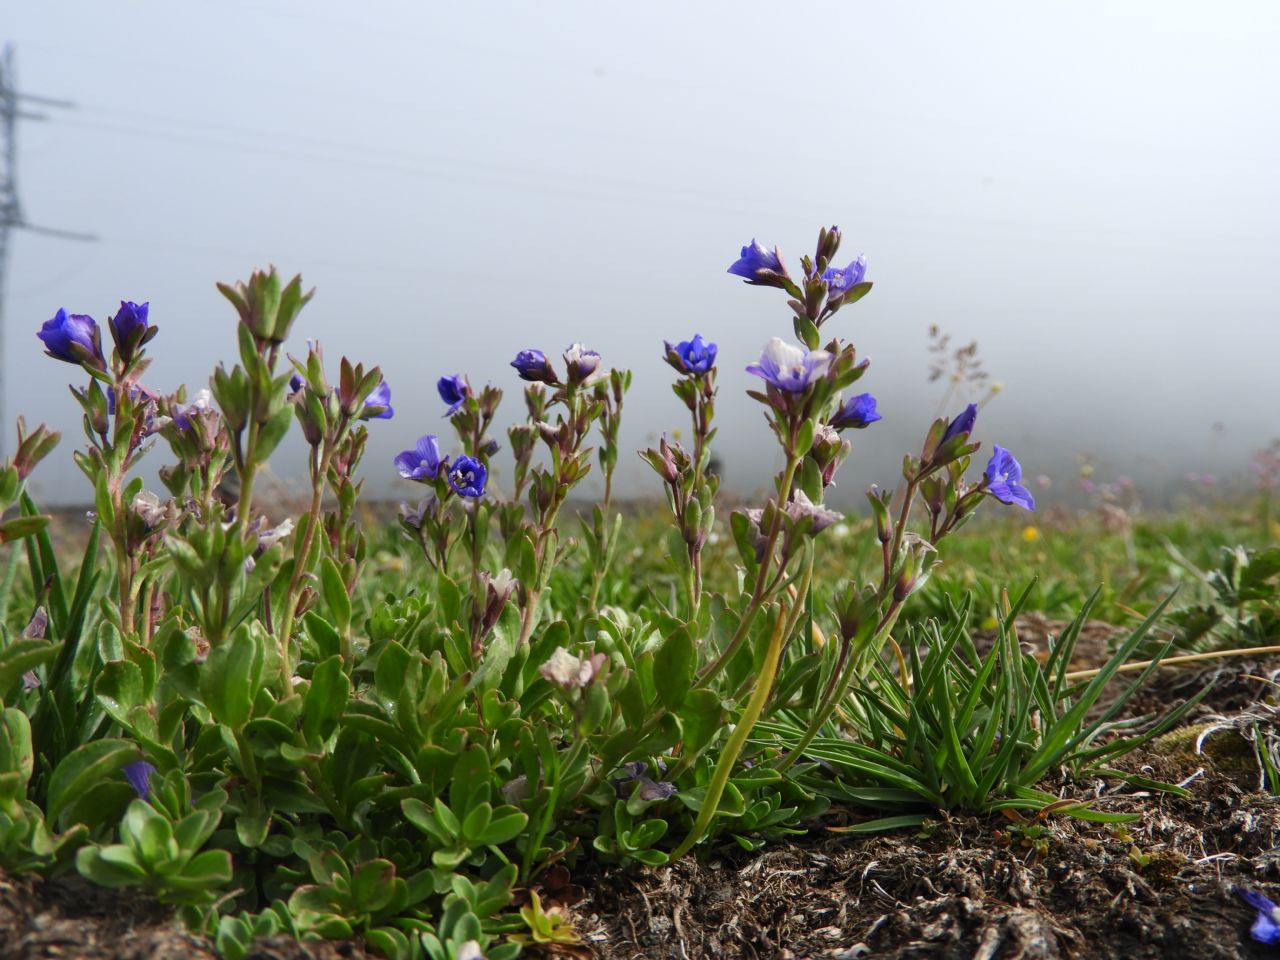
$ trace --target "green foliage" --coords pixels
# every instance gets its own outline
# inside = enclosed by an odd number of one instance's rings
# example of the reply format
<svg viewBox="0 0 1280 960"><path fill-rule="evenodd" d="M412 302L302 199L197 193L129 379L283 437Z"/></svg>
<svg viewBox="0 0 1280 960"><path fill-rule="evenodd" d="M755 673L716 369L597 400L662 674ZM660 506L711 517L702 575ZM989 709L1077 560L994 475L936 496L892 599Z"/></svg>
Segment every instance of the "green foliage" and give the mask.
<svg viewBox="0 0 1280 960"><path fill-rule="evenodd" d="M1072 679L1071 654L1091 605L1087 604L1051 648L1046 663L1019 650L1014 623L1021 601L1001 621L998 640L984 656L977 651L968 628L968 606L952 610L945 626L931 620L908 630L904 677L889 663L877 662L867 681L847 701L848 714L858 732L856 736L818 738L809 748L810 755L831 765L837 777L829 796L878 810L893 811L923 807L981 813L1004 809L1043 809L1050 806L1083 819L1107 822L1125 817L1096 811L1084 803L1065 804L1036 786L1043 778L1066 774L1077 778L1107 772L1106 763L1144 744L1176 724L1207 690L1131 734L1134 720L1112 721L1160 662L1158 657L1145 664L1136 678L1101 706L1108 684L1141 645L1164 607L1158 609L1118 645L1108 660L1091 678ZM782 736L795 735L793 728L778 723L768 728Z"/></svg>
<svg viewBox="0 0 1280 960"><path fill-rule="evenodd" d="M674 391L691 416L691 450L665 441L640 455L661 478L667 508L620 514L611 500L622 407L632 377L576 345L563 374L547 365L523 393L528 416L508 432L515 466L509 489L463 496L440 468L394 526L364 521L358 469L372 422L390 413L380 370L341 358L332 384L318 343L295 359L282 346L311 294L271 271L220 288L238 313L236 364L213 371L209 398L156 397L138 388L155 328L84 370L90 381L73 392L84 413L85 442L74 458L91 484L95 518L78 550L56 541L22 483L58 437L20 427L18 455L0 468L0 543L16 540L0 583L0 867L52 875L73 869L100 886L137 890L171 906L231 960L249 956L255 937L359 937L395 960L512 960L525 946L549 950L579 943L573 915L539 894L552 867L663 865L698 845L732 841L748 851L807 829L835 802L877 812L854 831L904 827L937 810L1033 809L1107 821L1115 816L1046 792L1044 780L1116 774L1105 765L1176 722L1189 705L1138 728L1117 717L1154 662L1115 695L1122 667L1149 648L1170 587L1192 567L1172 565L1156 531L1121 541L1096 535L1088 552L1061 536L970 523L987 487L966 479L976 444L944 418L930 425L919 455L904 458L902 496L872 488L870 521L842 519L821 500L851 446L834 427L841 397L867 370L851 344L833 339L821 375L801 390L754 390L786 462L761 506L724 516L712 457L715 370L693 370L673 347L667 359L681 374ZM1273 635L1277 552L1239 549L1200 581L1219 609L1230 609L1233 640ZM827 229L800 277L774 275L767 284L787 291L797 335L816 350L824 322L871 290L864 282L833 298L823 277L840 240ZM299 517L266 517L254 497L254 481L295 421L306 444L310 505ZM449 420L464 455L487 465L501 389L466 384ZM1141 620L1092 679L1071 674L1072 649L1088 615L1123 622ZM1073 619L1043 663L1017 647L1017 614L1024 604ZM162 502L133 473L160 437L177 460L159 472L172 498ZM570 521L571 496L595 466L604 500ZM1010 610L1002 591L1034 568L1043 575ZM937 543L964 524L971 536L940 566ZM998 641L980 654L969 622L997 627ZM1188 550L1195 531L1170 536Z"/></svg>

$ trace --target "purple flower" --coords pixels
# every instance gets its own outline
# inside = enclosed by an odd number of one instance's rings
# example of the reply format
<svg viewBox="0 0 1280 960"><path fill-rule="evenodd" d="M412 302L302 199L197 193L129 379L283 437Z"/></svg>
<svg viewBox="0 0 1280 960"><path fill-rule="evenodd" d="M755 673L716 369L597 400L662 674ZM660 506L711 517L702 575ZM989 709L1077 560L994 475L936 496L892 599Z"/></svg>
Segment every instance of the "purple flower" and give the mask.
<svg viewBox="0 0 1280 960"><path fill-rule="evenodd" d="M434 435L425 435L418 439L415 449L405 451L396 456L394 462L402 478L418 481L435 480L441 466L447 463L440 453L438 437Z"/></svg>
<svg viewBox="0 0 1280 960"><path fill-rule="evenodd" d="M365 400L365 407L361 419L391 419L394 413L391 403L391 395L389 386L384 378Z"/></svg>
<svg viewBox="0 0 1280 960"><path fill-rule="evenodd" d="M742 247L740 258L729 267L727 272L742 277L751 282L756 282L770 279L766 277L759 277L760 271L766 271L785 276L785 270L777 249L770 251L753 239L750 244Z"/></svg>
<svg viewBox="0 0 1280 960"><path fill-rule="evenodd" d="M828 299L842 297L863 280L867 266L867 261L865 255L861 255L844 268L829 267L822 275L822 279L828 283Z"/></svg>
<svg viewBox="0 0 1280 960"><path fill-rule="evenodd" d="M139 339L144 335L148 325L149 302L145 302L140 305L130 301L122 301L119 311L110 322L110 326L117 345L128 344L136 335Z"/></svg>
<svg viewBox="0 0 1280 960"><path fill-rule="evenodd" d="M444 416L452 416L470 395L471 389L465 378L461 374L457 375L441 377L437 384L437 389L442 400L449 406Z"/></svg>
<svg viewBox="0 0 1280 960"><path fill-rule="evenodd" d="M876 397L869 393L864 393L855 396L844 402L830 422L830 426L838 430L849 428L862 429L872 423L882 419L882 415L878 413Z"/></svg>
<svg viewBox="0 0 1280 960"><path fill-rule="evenodd" d="M511 364L517 371L521 378L527 381L554 384L558 383L558 379L546 356L542 351L534 349L527 349L519 352Z"/></svg>
<svg viewBox="0 0 1280 960"><path fill-rule="evenodd" d="M289 385L289 391L291 395L295 394L304 389L306 382L300 374L296 373L290 376Z"/></svg>
<svg viewBox="0 0 1280 960"><path fill-rule="evenodd" d="M66 362L77 364L88 362L98 367L106 366L102 356L97 325L93 318L86 315L67 314L65 309L60 309L55 316L43 324L37 335L45 345L47 355Z"/></svg>
<svg viewBox="0 0 1280 960"><path fill-rule="evenodd" d="M447 476L449 484L456 493L463 497L476 498L483 496L487 477L487 470L483 463L472 457L463 454L455 461Z"/></svg>
<svg viewBox="0 0 1280 960"><path fill-rule="evenodd" d="M670 342L665 342L667 362L679 372L687 374L700 375L706 373L714 366L718 349L715 343L704 341L700 334L695 334L692 340L679 342L673 346Z"/></svg>
<svg viewBox="0 0 1280 960"><path fill-rule="evenodd" d="M563 355L567 368L567 372L570 383L581 383L585 381L597 370L601 359L599 353L589 349L579 342L575 342L568 347Z"/></svg>
<svg viewBox="0 0 1280 960"><path fill-rule="evenodd" d="M1254 940L1260 943L1271 945L1280 943L1280 910L1274 902L1263 894L1240 887L1234 887L1235 891L1245 902L1259 912L1251 928L1250 933Z"/></svg>
<svg viewBox="0 0 1280 960"><path fill-rule="evenodd" d="M785 342L775 336L767 344L758 363L748 365L746 371L762 378L771 385L784 392L797 393L804 391L813 383L825 375L832 358L829 352L821 350L808 351Z"/></svg>
<svg viewBox="0 0 1280 960"><path fill-rule="evenodd" d="M949 423L939 444L940 448L950 440L959 435L968 435L974 427L978 410L977 405L971 403Z"/></svg>
<svg viewBox="0 0 1280 960"><path fill-rule="evenodd" d="M151 792L151 777L156 771L156 767L144 760L139 760L124 766L123 771L126 779L134 790L140 800L148 800Z"/></svg>
<svg viewBox="0 0 1280 960"><path fill-rule="evenodd" d="M1008 450L998 445L993 445L993 452L984 474L987 491L998 500L1009 505L1019 505L1030 511L1035 509L1035 502L1031 493L1019 483L1022 477L1022 467Z"/></svg>

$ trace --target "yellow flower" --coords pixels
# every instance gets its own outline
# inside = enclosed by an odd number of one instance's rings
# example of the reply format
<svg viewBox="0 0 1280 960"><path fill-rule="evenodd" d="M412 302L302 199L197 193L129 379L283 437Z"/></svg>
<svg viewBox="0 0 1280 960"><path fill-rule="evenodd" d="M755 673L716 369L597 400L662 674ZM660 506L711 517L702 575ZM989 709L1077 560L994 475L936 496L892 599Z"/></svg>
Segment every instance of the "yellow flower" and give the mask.
<svg viewBox="0 0 1280 960"><path fill-rule="evenodd" d="M1022 532L1022 537L1025 542L1029 543L1033 543L1040 539L1040 532L1036 526L1025 526Z"/></svg>

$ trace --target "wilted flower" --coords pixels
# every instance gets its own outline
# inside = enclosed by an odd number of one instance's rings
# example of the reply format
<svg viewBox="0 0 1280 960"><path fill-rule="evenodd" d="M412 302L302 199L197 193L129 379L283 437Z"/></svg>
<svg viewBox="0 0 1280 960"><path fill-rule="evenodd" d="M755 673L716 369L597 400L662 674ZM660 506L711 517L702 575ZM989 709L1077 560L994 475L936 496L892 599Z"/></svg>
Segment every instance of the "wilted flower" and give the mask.
<svg viewBox="0 0 1280 960"><path fill-rule="evenodd" d="M173 415L172 419L175 425L181 430L186 431L191 428L191 416L213 408L211 391L206 387L197 392L192 400L185 404L174 404L172 409Z"/></svg>
<svg viewBox="0 0 1280 960"><path fill-rule="evenodd" d="M814 504L803 490L797 490L794 499L786 505L785 512L792 521L797 523L806 518L812 519L811 534L816 535L829 526L843 519L843 514L830 510L820 504Z"/></svg>
<svg viewBox="0 0 1280 960"><path fill-rule="evenodd" d="M527 349L519 352L511 364L517 371L521 379L532 382L542 382L555 385L559 382L554 370L543 352L535 349Z"/></svg>
<svg viewBox="0 0 1280 960"><path fill-rule="evenodd" d="M1240 887L1234 887L1235 891L1245 902L1258 911L1257 916L1251 928L1250 933L1253 939L1260 943L1272 945L1280 943L1280 910L1274 902L1263 894Z"/></svg>
<svg viewBox="0 0 1280 960"><path fill-rule="evenodd" d="M864 279L867 266L867 261L865 255L861 255L844 268L830 267L822 275L822 279L828 283L828 298L833 299L843 296Z"/></svg>
<svg viewBox="0 0 1280 960"><path fill-rule="evenodd" d="M135 792L139 799L148 800L151 792L151 777L156 771L156 767L144 760L139 760L124 766L123 771L126 779Z"/></svg>
<svg viewBox="0 0 1280 960"><path fill-rule="evenodd" d="M463 454L454 463L448 474L447 478L450 485L455 492L464 497L477 498L483 496L487 477L487 470L483 463L472 457Z"/></svg>
<svg viewBox="0 0 1280 960"><path fill-rule="evenodd" d="M46 608L42 605L37 607L22 632L22 637L26 639L44 639L47 633L48 617Z"/></svg>
<svg viewBox="0 0 1280 960"><path fill-rule="evenodd" d="M567 690L585 687L596 677L606 661L606 654L598 653L584 659L571 654L566 648L558 647L547 661L538 667L539 673L550 682L558 685Z"/></svg>
<svg viewBox="0 0 1280 960"><path fill-rule="evenodd" d="M862 393L851 398L843 403L831 420L829 425L837 429L855 428L860 429L883 418L878 412L876 399L871 393Z"/></svg>
<svg viewBox="0 0 1280 960"><path fill-rule="evenodd" d="M426 435L419 438L414 449L404 451L395 457L394 462L402 478L418 481L427 481L436 480L440 467L447 462L440 454L438 437L434 435Z"/></svg>
<svg viewBox="0 0 1280 960"><path fill-rule="evenodd" d="M403 525L414 530L420 530L425 516L434 506L436 499L434 494L423 499L415 506L411 506L407 503L402 502L399 506L399 519Z"/></svg>
<svg viewBox="0 0 1280 960"><path fill-rule="evenodd" d="M287 518L275 527L264 530L257 534L257 545L255 553L259 555L290 535L293 531L295 525L292 518Z"/></svg>
<svg viewBox="0 0 1280 960"><path fill-rule="evenodd" d="M665 342L667 362L678 371L685 374L700 375L706 373L714 366L718 349L715 343L704 341L700 334L695 334L692 340L680 342L674 345L669 342Z"/></svg>
<svg viewBox="0 0 1280 960"><path fill-rule="evenodd" d="M171 503L162 503L158 495L150 491L144 490L137 494L132 502L132 509L142 521L148 531L155 530L169 520Z"/></svg>
<svg viewBox="0 0 1280 960"><path fill-rule="evenodd" d="M441 377L437 384L437 389L442 400L449 405L444 416L452 416L471 394L470 386L464 377L459 374L457 375Z"/></svg>
<svg viewBox="0 0 1280 960"><path fill-rule="evenodd" d="M391 419L394 413L391 403L391 395L389 386L384 378L365 400L365 404L361 419Z"/></svg>
<svg viewBox="0 0 1280 960"><path fill-rule="evenodd" d="M1005 504L1021 506L1028 510L1035 510L1035 499L1027 488L1021 485L1022 469L1019 463L1008 450L998 445L994 445L992 455L984 474L987 492Z"/></svg>
<svg viewBox="0 0 1280 960"><path fill-rule="evenodd" d="M769 274L785 275L785 269L777 249L770 251L753 238L750 244L742 247L740 258L729 267L727 272L742 277L751 282L768 282L771 278ZM765 276L760 276L761 271L766 271Z"/></svg>
<svg viewBox="0 0 1280 960"><path fill-rule="evenodd" d="M938 446L944 445L956 436L967 435L972 431L976 420L978 409L976 404L971 403L949 423Z"/></svg>
<svg viewBox="0 0 1280 960"><path fill-rule="evenodd" d="M905 533L902 539L902 565L898 572L893 594L895 600L901 602L922 586L928 578L931 569L937 558L937 548L929 541L913 533Z"/></svg>
<svg viewBox="0 0 1280 960"><path fill-rule="evenodd" d="M747 372L757 375L776 388L785 392L797 393L805 390L813 383L824 376L832 359L832 354L823 350L807 351L774 336L766 345L758 363L751 364L746 368Z"/></svg>
<svg viewBox="0 0 1280 960"><path fill-rule="evenodd" d="M56 359L75 364L88 363L101 368L106 364L101 352L100 339L96 322L88 315L69 314L61 307L54 317L44 323L37 335L46 346L46 354Z"/></svg>
<svg viewBox="0 0 1280 960"><path fill-rule="evenodd" d="M646 776L642 776L638 778L639 784L637 791L639 798L646 801L656 801L668 799L676 794L677 789L673 783L662 781L656 781Z"/></svg>
<svg viewBox="0 0 1280 960"><path fill-rule="evenodd" d="M666 781L656 781L647 775L648 765L640 760L623 765L619 769L621 776L611 778L609 782L621 796L637 796L642 800L651 802L668 799L676 794L677 790L674 784ZM660 771L665 773L665 766L659 762Z"/></svg>
<svg viewBox="0 0 1280 960"><path fill-rule="evenodd" d="M496 624L517 586L517 582L509 569L504 568L495 576L485 571L481 573L479 578L485 589L485 600L481 620L481 631L487 633Z"/></svg>
<svg viewBox="0 0 1280 960"><path fill-rule="evenodd" d="M572 383L581 383L587 380L597 369L601 359L599 353L589 349L579 342L575 342L568 347L563 355L567 368L568 379Z"/></svg>

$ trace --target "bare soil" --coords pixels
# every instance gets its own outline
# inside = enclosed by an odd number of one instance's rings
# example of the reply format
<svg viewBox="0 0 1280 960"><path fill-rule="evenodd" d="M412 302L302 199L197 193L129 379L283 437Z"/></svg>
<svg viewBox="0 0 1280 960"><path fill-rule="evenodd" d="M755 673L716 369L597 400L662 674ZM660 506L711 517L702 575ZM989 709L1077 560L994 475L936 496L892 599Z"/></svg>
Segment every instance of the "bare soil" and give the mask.
<svg viewBox="0 0 1280 960"><path fill-rule="evenodd" d="M585 947L559 954L615 960L698 960L705 958L992 960L1246 958L1278 955L1248 937L1254 914L1231 890L1240 884L1280 898L1280 799L1261 792L1250 746L1231 731L1211 734L1197 754L1196 738L1214 718L1249 710L1270 717L1259 705L1275 688L1260 679L1280 672L1280 660L1220 664L1203 671L1162 671L1133 707L1138 714L1169 706L1196 692L1213 673L1219 681L1185 727L1124 762L1124 769L1151 779L1186 783L1189 799L1139 789L1117 781L1045 784L1065 797L1093 798L1097 810L1141 813L1141 820L1122 826L1092 824L1061 815L1019 823L1003 817L940 817L924 829L865 836L829 832L866 815L852 810L834 810L806 836L749 853L724 845L663 868L624 870L580 863L568 884L586 896L569 908ZM0 960L51 958L202 960L216 956L209 941L183 932L166 910L140 898L97 889L76 878L0 877ZM358 943L305 943L277 939L255 945L253 960L360 958L375 956Z"/></svg>

